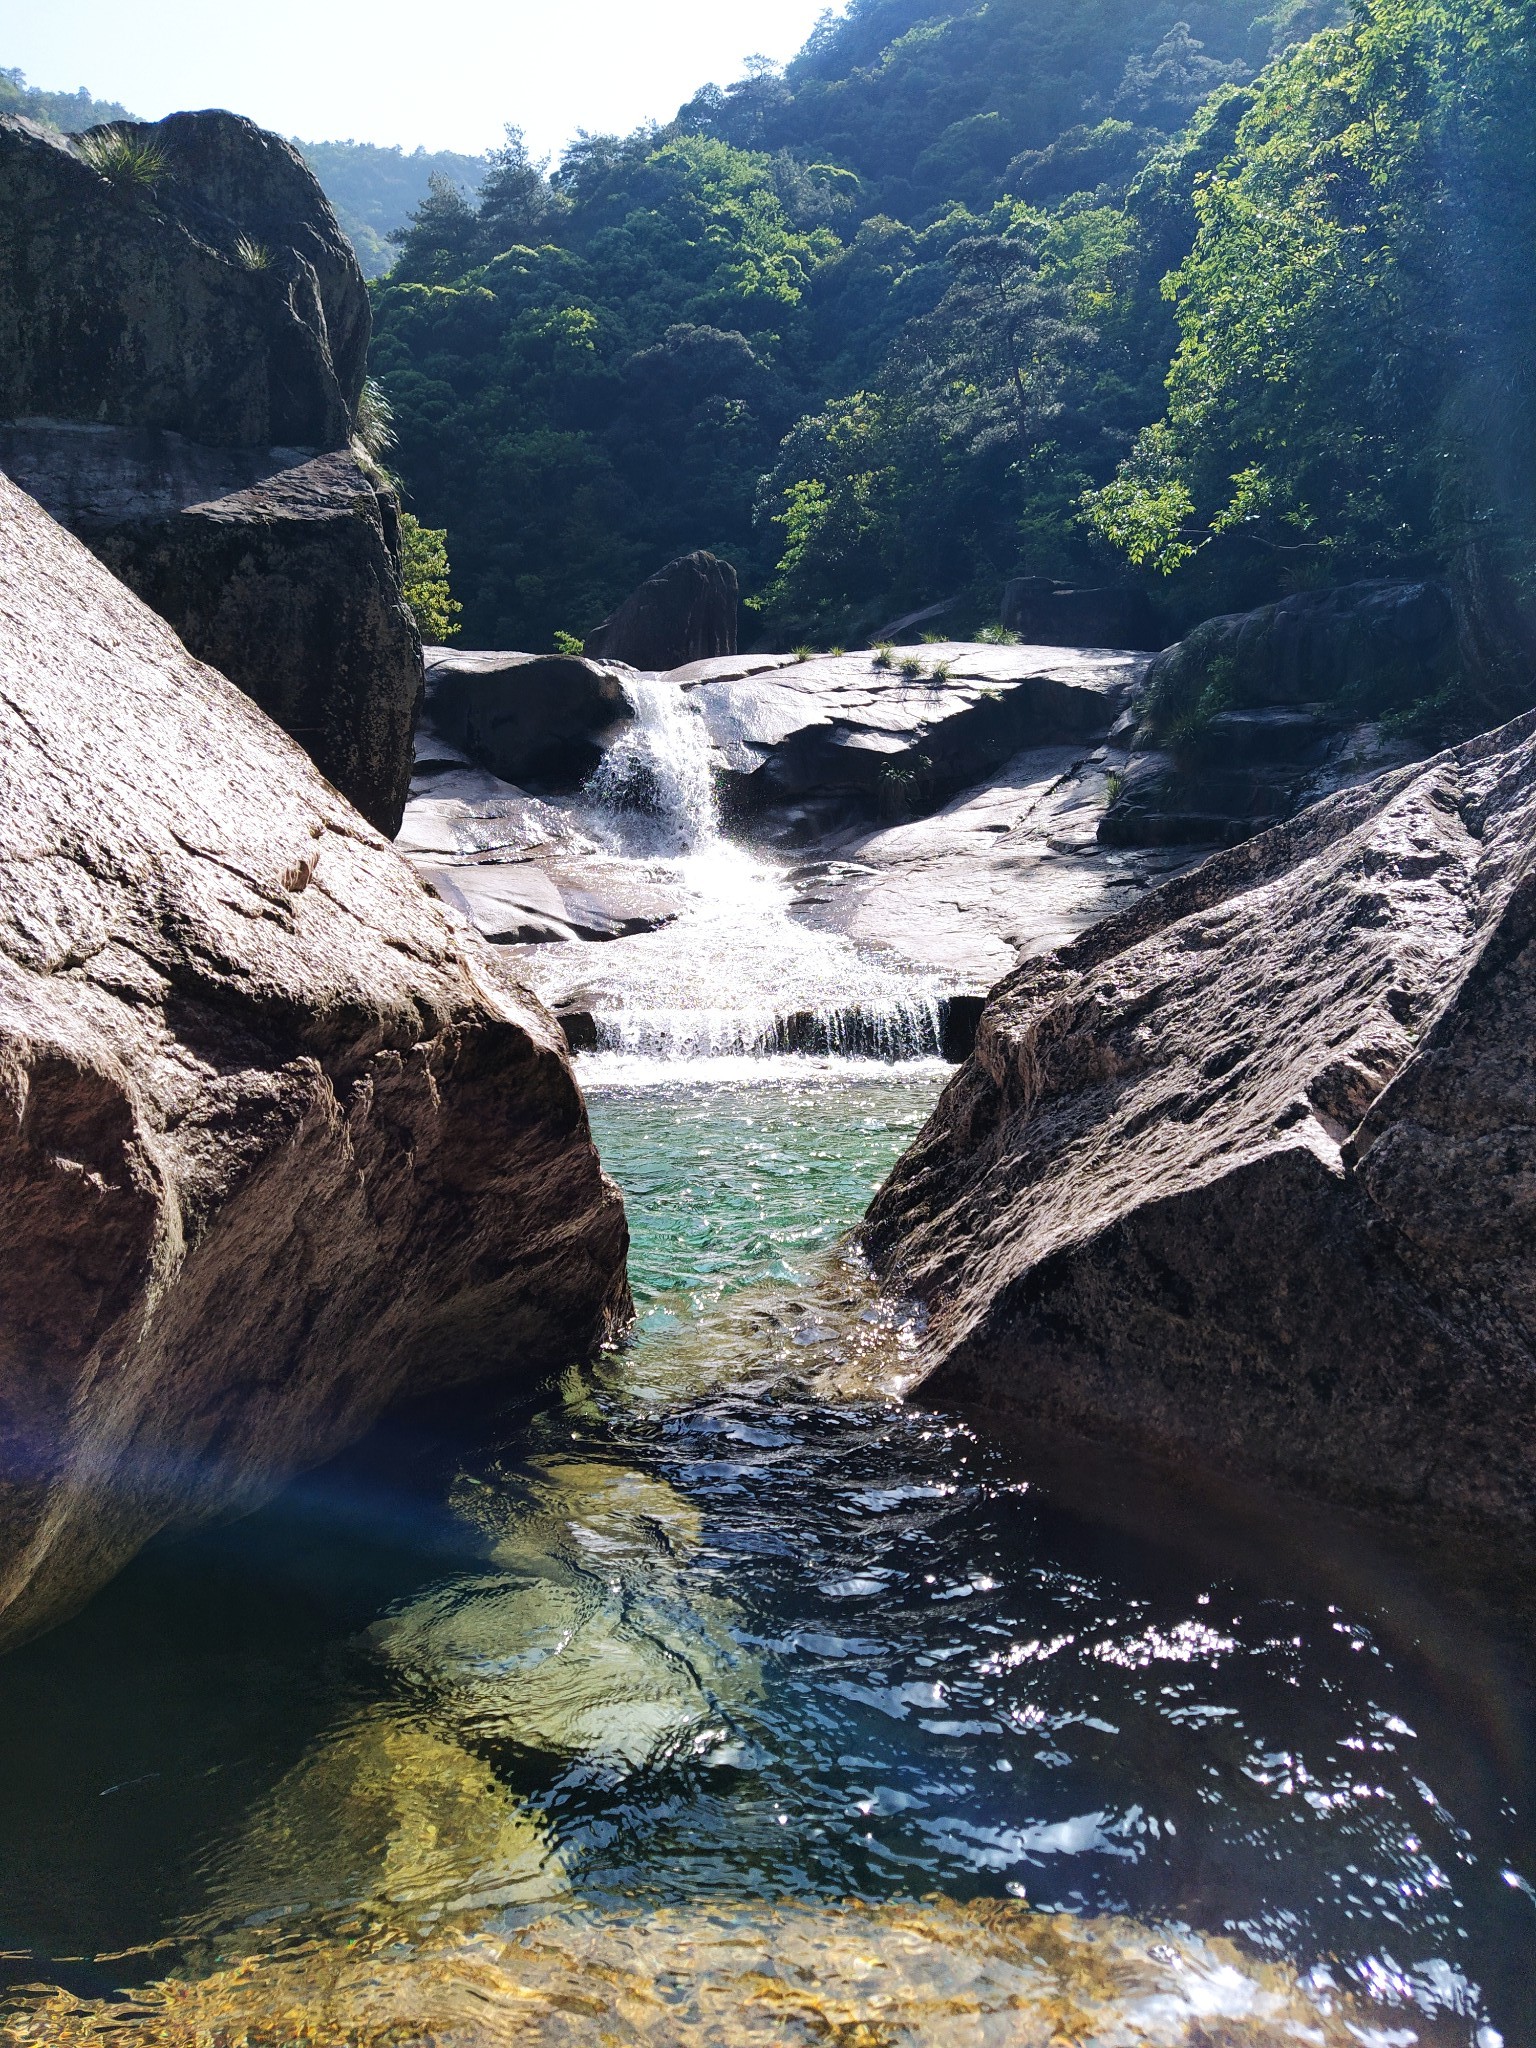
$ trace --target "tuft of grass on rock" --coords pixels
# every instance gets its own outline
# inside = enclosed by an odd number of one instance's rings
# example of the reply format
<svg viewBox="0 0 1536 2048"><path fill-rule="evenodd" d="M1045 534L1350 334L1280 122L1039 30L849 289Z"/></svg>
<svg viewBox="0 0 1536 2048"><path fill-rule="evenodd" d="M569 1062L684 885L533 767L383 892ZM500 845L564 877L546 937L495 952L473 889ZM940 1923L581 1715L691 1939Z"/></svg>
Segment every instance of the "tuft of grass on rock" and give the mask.
<svg viewBox="0 0 1536 2048"><path fill-rule="evenodd" d="M170 167L165 152L155 143L137 138L120 128L110 127L86 133L76 139L76 151L83 160L118 189L151 191L169 175Z"/></svg>
<svg viewBox="0 0 1536 2048"><path fill-rule="evenodd" d="M1020 645L1020 636L1000 624L991 624L981 628L976 636L979 641L990 645L1007 646Z"/></svg>
<svg viewBox="0 0 1536 2048"><path fill-rule="evenodd" d="M271 269L273 259L271 250L265 245L242 233L236 240L235 250L237 260L244 269L255 272Z"/></svg>
<svg viewBox="0 0 1536 2048"><path fill-rule="evenodd" d="M909 681L919 680L923 674L923 664L920 658L914 655L907 655L899 662L899 672L903 679Z"/></svg>
<svg viewBox="0 0 1536 2048"><path fill-rule="evenodd" d="M807 645L800 645L791 650L792 656L795 662L800 663L810 660L817 650Z"/></svg>
<svg viewBox="0 0 1536 2048"><path fill-rule="evenodd" d="M877 669L888 670L893 667L894 649L890 643L877 643L872 652L872 666Z"/></svg>
<svg viewBox="0 0 1536 2048"><path fill-rule="evenodd" d="M373 462L378 462L395 443L394 416L388 397L376 379L369 377L364 382L353 423L353 436Z"/></svg>

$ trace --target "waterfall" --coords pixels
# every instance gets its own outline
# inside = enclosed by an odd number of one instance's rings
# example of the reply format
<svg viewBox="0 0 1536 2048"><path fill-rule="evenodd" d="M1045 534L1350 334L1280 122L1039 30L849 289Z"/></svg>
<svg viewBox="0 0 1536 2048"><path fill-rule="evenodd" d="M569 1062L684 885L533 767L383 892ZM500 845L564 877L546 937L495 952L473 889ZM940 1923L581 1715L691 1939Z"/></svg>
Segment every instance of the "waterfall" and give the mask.
<svg viewBox="0 0 1536 2048"><path fill-rule="evenodd" d="M622 845L649 852L693 853L714 842L720 834L708 729L698 706L680 684L662 676L641 676L626 679L625 688L636 714L607 751L586 785L586 794Z"/></svg>

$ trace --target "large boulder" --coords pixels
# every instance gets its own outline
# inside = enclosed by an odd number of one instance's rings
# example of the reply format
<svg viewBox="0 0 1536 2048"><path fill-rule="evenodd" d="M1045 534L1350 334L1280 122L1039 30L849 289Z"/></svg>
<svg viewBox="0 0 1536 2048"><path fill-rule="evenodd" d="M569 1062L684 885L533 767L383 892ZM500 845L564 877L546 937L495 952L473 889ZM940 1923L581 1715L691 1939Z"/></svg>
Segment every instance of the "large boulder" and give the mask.
<svg viewBox="0 0 1536 2048"><path fill-rule="evenodd" d="M114 126L66 141L18 120L0 118L0 466L77 533L177 630L194 654L220 667L296 737L338 789L386 834L398 829L410 775L410 729L423 690L419 638L401 594L397 503L390 487L348 450L364 376L370 321L367 292L354 256L311 172L291 145L232 114L210 112Z"/></svg>
<svg viewBox="0 0 1536 2048"><path fill-rule="evenodd" d="M820 816L901 817L924 813L994 771L1025 747L1103 739L1138 690L1147 662L1138 654L941 642L920 648L810 657L748 656L687 665L676 676L702 713L714 747L727 807L738 814L808 806Z"/></svg>
<svg viewBox="0 0 1536 2048"><path fill-rule="evenodd" d="M578 789L600 763L605 743L636 714L626 690L624 666L577 656L444 649L429 648L425 673L435 733L503 781L540 790L567 791Z"/></svg>
<svg viewBox="0 0 1536 2048"><path fill-rule="evenodd" d="M0 418L48 417L173 430L215 446L293 446L318 450L346 447L364 377L370 326L369 301L357 262L313 174L292 146L234 114L215 112L177 114L155 124L132 123L66 140L17 117L0 117Z"/></svg>
<svg viewBox="0 0 1536 2048"><path fill-rule="evenodd" d="M0 427L0 467L34 496L174 627L191 653L221 670L303 745L318 767L375 827L391 837L399 828L410 781L412 727L424 686L419 636L399 589L396 497L349 452L303 458L302 451L208 448L163 431L28 423Z"/></svg>
<svg viewBox="0 0 1536 2048"><path fill-rule="evenodd" d="M591 1144L582 1100L554 1023L246 696L190 657L165 625L21 491L0 478L0 787L7 827L0 849L0 1376L0 1641L11 1642L68 1614L160 1528L255 1505L295 1466L314 1463L363 1429L387 1402L479 1378L519 1385L610 1337L626 1312L624 1212Z"/></svg>
<svg viewBox="0 0 1536 2048"><path fill-rule="evenodd" d="M1055 954L1022 966L994 991L971 1058L871 1209L867 1239L882 1274L929 1304L925 1391L1020 1427L1053 1426L1114 1436L1169 1455L1231 1465L1356 1502L1410 1506L1470 1521L1532 1528L1536 1493L1536 715L1331 799L1164 886Z"/></svg>
<svg viewBox="0 0 1536 2048"><path fill-rule="evenodd" d="M698 551L672 561L638 588L623 604L587 637L583 650L588 656L620 662L644 671L665 671L708 658L736 654L740 589L734 567L709 552Z"/></svg>

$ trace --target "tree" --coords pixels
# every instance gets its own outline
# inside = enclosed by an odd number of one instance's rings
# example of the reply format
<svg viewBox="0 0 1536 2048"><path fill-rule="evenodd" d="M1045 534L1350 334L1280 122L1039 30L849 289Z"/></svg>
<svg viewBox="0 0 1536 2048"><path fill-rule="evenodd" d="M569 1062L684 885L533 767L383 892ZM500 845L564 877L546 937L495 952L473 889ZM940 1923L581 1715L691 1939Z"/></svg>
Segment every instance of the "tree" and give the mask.
<svg viewBox="0 0 1536 2048"><path fill-rule="evenodd" d="M411 513L401 512L402 591L426 645L442 644L459 632L458 616L463 608L451 596L446 531L424 528Z"/></svg>

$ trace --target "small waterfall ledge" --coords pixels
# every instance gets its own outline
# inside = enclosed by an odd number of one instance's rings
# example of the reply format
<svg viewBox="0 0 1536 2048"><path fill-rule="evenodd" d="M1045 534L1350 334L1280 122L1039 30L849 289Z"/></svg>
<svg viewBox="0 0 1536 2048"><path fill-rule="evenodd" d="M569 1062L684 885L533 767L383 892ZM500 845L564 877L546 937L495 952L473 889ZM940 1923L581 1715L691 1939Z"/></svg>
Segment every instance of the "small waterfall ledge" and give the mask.
<svg viewBox="0 0 1536 2048"><path fill-rule="evenodd" d="M445 894L496 874L546 877L556 866L565 901L600 876L608 893L665 898L669 914L589 944L563 937L518 944L524 973L559 1016L574 1051L646 1062L698 1062L805 1056L892 1064L961 1059L971 1045L981 998L949 992L937 981L836 933L817 930L793 915L794 896L785 864L726 835L720 821L710 734L696 702L678 682L661 675L625 679L636 716L619 731L581 792L568 799L533 799L503 783L452 807L467 814L454 823L455 865L438 873ZM495 779L472 770L446 784L458 798Z"/></svg>

